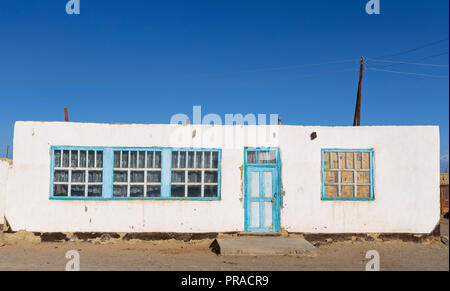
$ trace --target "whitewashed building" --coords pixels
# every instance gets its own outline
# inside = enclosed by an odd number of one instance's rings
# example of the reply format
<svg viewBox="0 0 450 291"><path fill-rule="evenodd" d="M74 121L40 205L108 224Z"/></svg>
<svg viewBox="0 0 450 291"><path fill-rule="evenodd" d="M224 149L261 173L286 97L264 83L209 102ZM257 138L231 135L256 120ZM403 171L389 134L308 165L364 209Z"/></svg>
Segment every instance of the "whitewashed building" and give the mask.
<svg viewBox="0 0 450 291"><path fill-rule="evenodd" d="M439 177L439 130L437 126L376 126L364 127L275 126L100 124L64 122L16 122L14 131L13 162L0 161L0 217L5 217L13 231L25 230L35 232L175 232L179 233L238 232L359 233L431 233L440 220Z"/></svg>

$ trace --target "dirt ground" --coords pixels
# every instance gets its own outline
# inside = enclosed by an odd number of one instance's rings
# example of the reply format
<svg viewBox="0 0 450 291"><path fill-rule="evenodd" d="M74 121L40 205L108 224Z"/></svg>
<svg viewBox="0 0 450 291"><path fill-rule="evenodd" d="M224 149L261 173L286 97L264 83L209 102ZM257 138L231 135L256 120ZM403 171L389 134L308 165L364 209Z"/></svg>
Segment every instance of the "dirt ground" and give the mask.
<svg viewBox="0 0 450 291"><path fill-rule="evenodd" d="M437 238L420 243L396 241L357 241L335 242L319 246L319 254L315 257L281 256L219 256L211 252L209 248L212 240L203 240L187 242L173 240L155 241L133 241L84 242L42 243L17 233L5 239L0 247L0 270L64 270L68 259L64 256L68 250L77 250L80 255L80 270L183 270L187 271L204 270L350 270L364 271L367 260L364 255L370 250L377 250L380 255L380 270L449 270L449 248Z"/></svg>

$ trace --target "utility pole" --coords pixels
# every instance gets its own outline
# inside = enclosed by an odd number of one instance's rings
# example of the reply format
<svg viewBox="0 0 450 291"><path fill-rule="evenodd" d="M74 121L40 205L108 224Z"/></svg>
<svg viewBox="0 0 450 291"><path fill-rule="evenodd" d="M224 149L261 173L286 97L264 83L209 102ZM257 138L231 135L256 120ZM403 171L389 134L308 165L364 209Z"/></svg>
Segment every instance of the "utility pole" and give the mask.
<svg viewBox="0 0 450 291"><path fill-rule="evenodd" d="M64 111L65 119L66 122L69 122L69 118L68 111L67 107L64 107Z"/></svg>
<svg viewBox="0 0 450 291"><path fill-rule="evenodd" d="M361 57L360 66L360 71L358 88L356 104L355 111L353 126L360 126L360 121L361 101L361 91L362 81L364 66L364 57Z"/></svg>

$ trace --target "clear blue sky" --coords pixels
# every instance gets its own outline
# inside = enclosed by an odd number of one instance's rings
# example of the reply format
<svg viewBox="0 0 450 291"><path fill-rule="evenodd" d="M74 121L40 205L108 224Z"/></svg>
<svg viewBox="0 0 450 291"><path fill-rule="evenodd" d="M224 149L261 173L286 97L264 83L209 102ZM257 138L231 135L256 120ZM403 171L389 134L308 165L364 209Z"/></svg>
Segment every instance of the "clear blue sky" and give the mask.
<svg viewBox="0 0 450 291"><path fill-rule="evenodd" d="M174 113L192 114L192 105L201 105L204 113L216 113L222 116L226 113L278 113L285 124L318 125L352 125L358 77L358 59L362 56L369 58L383 57L388 60L448 65L449 0L419 1L401 1L381 0L381 15L368 15L365 11L366 0L326 1L209 0L151 1L81 0L81 15L67 15L65 11L66 0L1 0L0 5L0 155L4 154L7 144L12 144L14 122L18 120L64 120L63 107L68 106L71 121L92 122L168 123ZM439 125L441 134L441 154L449 153L449 80L445 79L368 70L364 75L361 125ZM448 67L422 66L368 61L367 65L386 70L448 76ZM308 67L301 65L341 61L349 61Z"/></svg>

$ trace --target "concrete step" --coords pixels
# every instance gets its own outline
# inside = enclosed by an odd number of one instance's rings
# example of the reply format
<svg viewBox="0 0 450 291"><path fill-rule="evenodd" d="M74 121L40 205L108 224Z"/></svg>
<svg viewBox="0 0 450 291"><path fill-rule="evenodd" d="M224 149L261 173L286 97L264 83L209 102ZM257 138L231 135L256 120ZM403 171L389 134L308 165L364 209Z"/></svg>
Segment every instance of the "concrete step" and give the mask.
<svg viewBox="0 0 450 291"><path fill-rule="evenodd" d="M264 237L246 236L227 238L217 238L211 245L212 251L223 256L260 255L285 255L308 256L317 256L317 248L303 238L277 237L272 237L268 236Z"/></svg>

